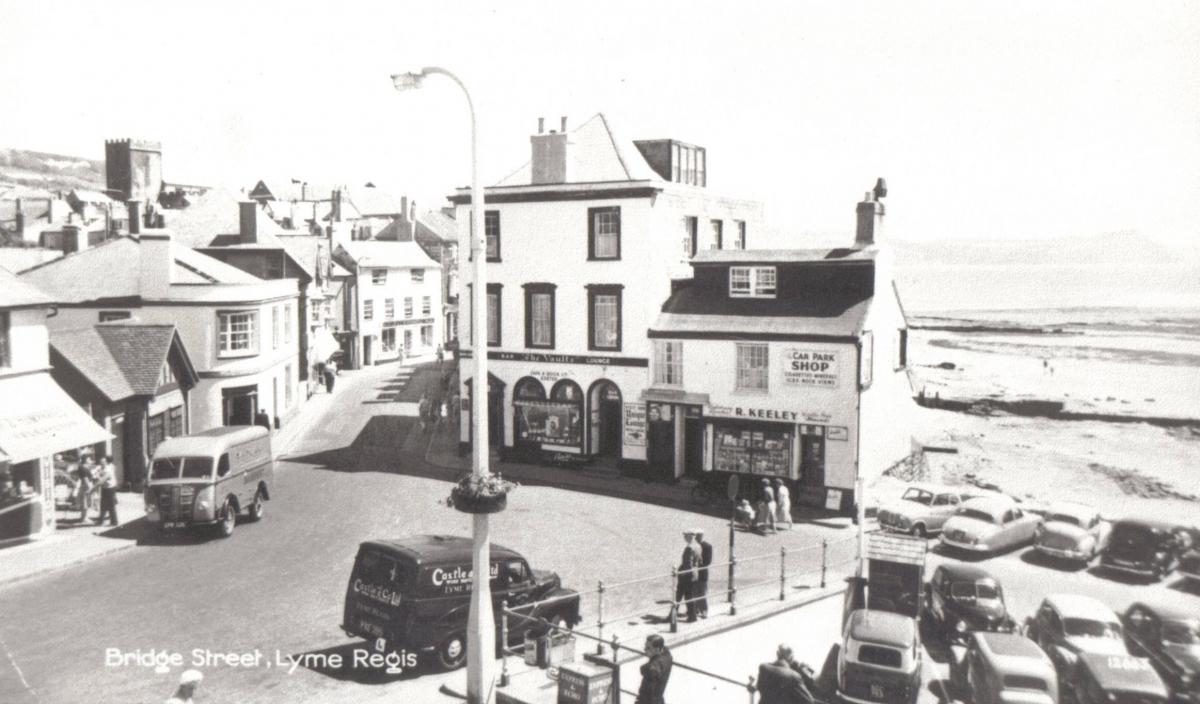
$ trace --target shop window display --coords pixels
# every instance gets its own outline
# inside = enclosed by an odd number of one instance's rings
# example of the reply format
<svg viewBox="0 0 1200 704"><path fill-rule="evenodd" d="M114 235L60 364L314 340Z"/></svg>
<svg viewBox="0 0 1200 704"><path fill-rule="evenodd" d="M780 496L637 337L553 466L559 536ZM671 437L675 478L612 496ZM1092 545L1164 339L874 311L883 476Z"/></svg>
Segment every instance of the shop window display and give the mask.
<svg viewBox="0 0 1200 704"><path fill-rule="evenodd" d="M569 381L561 381L556 384L547 401L542 385L536 380L527 378L518 383L514 390L514 413L516 420L517 439L521 442L582 447L583 439L582 410L582 393L577 385Z"/></svg>
<svg viewBox="0 0 1200 704"><path fill-rule="evenodd" d="M752 430L716 427L714 431L715 447L713 469L718 471L771 476L788 477L791 464L791 449L792 435L789 431Z"/></svg>

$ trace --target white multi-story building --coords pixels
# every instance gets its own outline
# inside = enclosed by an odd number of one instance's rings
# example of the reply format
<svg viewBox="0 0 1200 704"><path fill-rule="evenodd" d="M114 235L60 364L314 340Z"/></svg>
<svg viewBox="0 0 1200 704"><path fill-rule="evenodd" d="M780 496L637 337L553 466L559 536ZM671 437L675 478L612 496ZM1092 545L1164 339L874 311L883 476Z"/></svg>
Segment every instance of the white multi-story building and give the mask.
<svg viewBox="0 0 1200 704"><path fill-rule="evenodd" d="M52 330L71 330L107 321L130 318L147 323L174 323L200 377L189 397L188 432L198 432L215 426L254 424L264 412L271 421L285 422L306 398L299 390L298 284L294 278L265 281L172 241L169 231L148 230L134 236L118 238L22 272L21 278L48 292L58 303L58 313L47 321Z"/></svg>
<svg viewBox="0 0 1200 704"><path fill-rule="evenodd" d="M442 266L428 256L418 243L375 240L353 240L340 242L335 248L334 258L353 274L350 287L343 295L347 322L354 334L351 365L355 366L433 357L443 340L442 295Z"/></svg>
<svg viewBox="0 0 1200 704"><path fill-rule="evenodd" d="M504 454L543 457L548 454L606 458L614 465L644 466L646 459L645 393L652 347L646 333L672 289L672 276L690 273L688 262L699 250L743 248L762 231L762 208L757 202L720 196L707 191L706 150L672 140L628 142L618 138L600 113L573 131L543 131L531 136L531 161L485 192L488 317L486 330L472 334L470 312L472 272L469 256L470 190L462 189L450 198L457 208L462 313L458 331L464 359L474 353L474 339L486 339L491 377L488 384L490 443ZM471 364L462 366L462 442L470 442Z"/></svg>

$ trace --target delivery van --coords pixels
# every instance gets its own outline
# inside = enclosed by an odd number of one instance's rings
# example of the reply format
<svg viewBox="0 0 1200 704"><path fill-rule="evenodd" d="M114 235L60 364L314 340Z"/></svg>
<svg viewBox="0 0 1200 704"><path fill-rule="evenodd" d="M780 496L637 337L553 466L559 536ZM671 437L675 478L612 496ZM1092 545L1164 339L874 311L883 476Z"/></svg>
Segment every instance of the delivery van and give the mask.
<svg viewBox="0 0 1200 704"><path fill-rule="evenodd" d="M466 660L467 627L472 580L472 539L464 537L440 535L418 535L394 540L374 540L361 543L346 592L342 628L348 635L367 639L378 652L422 652L433 657L439 667L449 670L461 666ZM514 550L492 544L491 549L490 581L497 634L500 638L501 604L506 601L510 610L520 610L529 620L509 616L509 644L519 642L530 632L545 633L547 621L563 629L579 623L579 594L563 587L557 573L531 569L526 559Z"/></svg>
<svg viewBox="0 0 1200 704"><path fill-rule="evenodd" d="M223 537L233 534L238 513L245 513L251 521L260 520L264 513L264 502L270 499L270 486L273 481L274 464L269 431L261 426L229 426L215 428L197 434L167 439L156 447L144 495L147 521L161 530L185 529L195 526L215 526Z"/></svg>

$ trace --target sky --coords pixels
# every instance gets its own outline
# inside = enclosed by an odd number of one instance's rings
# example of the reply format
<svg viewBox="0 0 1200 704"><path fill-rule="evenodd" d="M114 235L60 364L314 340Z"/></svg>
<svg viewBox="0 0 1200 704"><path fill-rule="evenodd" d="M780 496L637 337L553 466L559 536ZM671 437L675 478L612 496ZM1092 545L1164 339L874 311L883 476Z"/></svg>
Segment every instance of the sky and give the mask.
<svg viewBox="0 0 1200 704"><path fill-rule="evenodd" d="M480 130L480 174L489 185L526 162L538 116L555 128L563 115L573 127L602 110L622 136L631 139L673 138L707 147L710 191L763 201L776 246L802 246L804 239L852 233L855 204L881 175L888 180L888 235L903 239L1031 239L1127 232L1167 242L1194 242L1200 228L1200 2L1076 2L715 2L462 3L448 2L72 2L0 0L0 145L102 159L104 138L132 137L162 141L167 181L248 187L262 177L393 186L431 208L470 179L469 119L460 91L447 79L431 79L420 91L397 93L388 75L431 64L458 73L471 91Z"/></svg>

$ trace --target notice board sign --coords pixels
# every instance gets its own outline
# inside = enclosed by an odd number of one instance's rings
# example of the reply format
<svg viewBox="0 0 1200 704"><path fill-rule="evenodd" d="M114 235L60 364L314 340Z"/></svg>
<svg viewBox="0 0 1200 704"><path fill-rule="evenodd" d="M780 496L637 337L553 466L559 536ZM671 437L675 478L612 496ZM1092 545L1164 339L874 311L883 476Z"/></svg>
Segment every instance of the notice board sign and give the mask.
<svg viewBox="0 0 1200 704"><path fill-rule="evenodd" d="M809 347L784 347L782 376L784 384L809 388L820 388L835 389L838 385L839 352Z"/></svg>
<svg viewBox="0 0 1200 704"><path fill-rule="evenodd" d="M624 446L646 446L646 426L647 422L646 407L644 403L625 403L623 407L624 411Z"/></svg>

